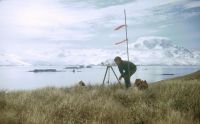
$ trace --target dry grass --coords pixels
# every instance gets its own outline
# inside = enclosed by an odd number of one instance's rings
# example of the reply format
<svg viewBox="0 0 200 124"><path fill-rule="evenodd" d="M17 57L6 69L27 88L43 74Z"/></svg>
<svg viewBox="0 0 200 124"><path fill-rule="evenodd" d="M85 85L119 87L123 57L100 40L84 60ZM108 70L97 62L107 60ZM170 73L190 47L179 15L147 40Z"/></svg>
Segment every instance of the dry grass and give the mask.
<svg viewBox="0 0 200 124"><path fill-rule="evenodd" d="M106 87L98 86L99 85L94 86L80 87L76 86L69 88L55 88L51 87L29 91L15 91L10 92L0 91L0 123L5 124L85 124L99 124L146 124L200 124L200 82L199 78L191 78L190 80L186 80L183 78L177 78L175 79L158 82L150 85L149 89L142 91L140 91L133 87L127 90L123 86L117 85L111 85Z"/></svg>

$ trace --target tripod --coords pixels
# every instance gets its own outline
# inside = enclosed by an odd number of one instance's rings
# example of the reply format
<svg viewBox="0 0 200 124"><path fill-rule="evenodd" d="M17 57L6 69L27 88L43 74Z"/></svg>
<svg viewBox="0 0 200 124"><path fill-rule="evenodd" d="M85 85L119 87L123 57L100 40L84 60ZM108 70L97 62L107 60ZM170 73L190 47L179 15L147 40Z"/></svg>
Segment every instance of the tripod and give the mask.
<svg viewBox="0 0 200 124"><path fill-rule="evenodd" d="M110 70L112 70L119 84L121 84L112 66L111 65L107 65L106 71L104 77L103 82L103 86L108 72L108 83L107 81L108 85L110 81Z"/></svg>

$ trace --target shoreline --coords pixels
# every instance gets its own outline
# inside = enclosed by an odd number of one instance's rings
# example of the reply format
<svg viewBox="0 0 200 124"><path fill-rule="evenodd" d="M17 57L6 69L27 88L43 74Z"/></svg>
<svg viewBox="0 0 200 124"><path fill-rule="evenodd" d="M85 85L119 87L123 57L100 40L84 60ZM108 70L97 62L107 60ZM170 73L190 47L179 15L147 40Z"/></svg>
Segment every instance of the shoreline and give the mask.
<svg viewBox="0 0 200 124"><path fill-rule="evenodd" d="M199 115L200 109L200 71L196 72L191 74L162 81L150 84L148 89L141 91L134 87L132 87L127 90L126 91L123 85L113 84L105 87L97 85L91 85L84 87L79 86L55 88L56 87L49 87L26 91L14 91L10 92L0 91L0 122L4 124L13 124L17 123L26 124L30 123L39 124L41 123L46 124L57 124L76 123L87 124L112 123L119 124L124 123L129 124L133 123L154 124L167 124L171 123L194 124L198 124L200 121Z"/></svg>

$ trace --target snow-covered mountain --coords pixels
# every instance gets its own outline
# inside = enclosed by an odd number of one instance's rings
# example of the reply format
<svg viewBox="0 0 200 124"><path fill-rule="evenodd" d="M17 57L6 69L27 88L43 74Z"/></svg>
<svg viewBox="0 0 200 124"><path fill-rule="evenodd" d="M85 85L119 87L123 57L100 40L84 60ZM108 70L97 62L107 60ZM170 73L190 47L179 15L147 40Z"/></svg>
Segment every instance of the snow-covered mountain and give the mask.
<svg viewBox="0 0 200 124"><path fill-rule="evenodd" d="M75 65L77 64L82 65L95 64L93 65L113 63L114 56L120 56L124 59L126 59L126 52L125 45L120 45L114 47L110 49L93 49L95 48L87 49L80 49L64 48L54 49L43 51L34 51L32 50L20 55L8 54L0 54L1 59L0 61L0 65ZM174 44L168 38L162 37L142 37L137 40L129 45L130 60L139 65L200 65L200 51L191 51L187 49Z"/></svg>
<svg viewBox="0 0 200 124"><path fill-rule="evenodd" d="M135 42L130 45L131 53L132 51L133 55L131 59L139 60L137 62L141 63L142 64L150 64L173 65L199 65L200 63L200 56L199 58L200 53L191 51L183 47L179 46L175 44L167 38L161 37L143 37L141 38L140 38ZM137 56L138 57L133 57L133 56ZM147 61L149 62L144 62Z"/></svg>

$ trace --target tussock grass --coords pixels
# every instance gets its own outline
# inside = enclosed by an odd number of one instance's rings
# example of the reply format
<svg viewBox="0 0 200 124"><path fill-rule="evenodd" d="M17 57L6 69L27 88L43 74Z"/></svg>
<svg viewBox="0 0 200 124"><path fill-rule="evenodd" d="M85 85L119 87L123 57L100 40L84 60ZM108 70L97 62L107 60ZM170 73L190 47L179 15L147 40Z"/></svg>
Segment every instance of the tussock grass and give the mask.
<svg viewBox="0 0 200 124"><path fill-rule="evenodd" d="M2 91L0 93L0 123L5 124L85 124L105 124L175 124L200 124L200 80L197 78L192 78L186 81L183 77L170 80L168 80L150 84L149 89L141 91L133 87L127 90L123 86L116 84L104 87L99 85L83 87L76 86L69 88L58 88L50 87L29 91L14 91L10 92Z"/></svg>

